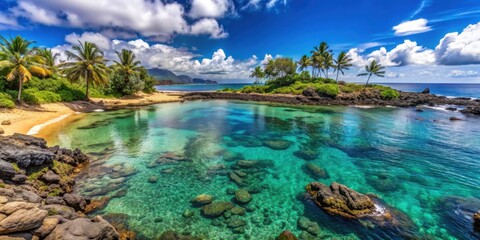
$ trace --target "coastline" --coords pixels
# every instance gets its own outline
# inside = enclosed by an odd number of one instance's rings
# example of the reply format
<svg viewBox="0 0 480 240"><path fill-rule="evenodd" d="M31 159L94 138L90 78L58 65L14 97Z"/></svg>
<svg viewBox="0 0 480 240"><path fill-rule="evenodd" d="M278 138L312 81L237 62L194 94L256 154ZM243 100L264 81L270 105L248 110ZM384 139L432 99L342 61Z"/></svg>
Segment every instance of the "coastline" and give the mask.
<svg viewBox="0 0 480 240"><path fill-rule="evenodd" d="M0 122L8 121L12 124L0 126L4 131L4 136L8 136L17 133L25 134L40 137L47 138L52 135L52 131L58 128L58 126L67 124L83 115L80 113L85 113L97 111L114 110L133 107L145 106L162 103L183 101L178 94L169 94L158 92L150 94L142 94L134 97L119 99L110 99L94 98L89 102L79 101L67 103L51 103L33 107L23 107L12 109L0 109Z"/></svg>

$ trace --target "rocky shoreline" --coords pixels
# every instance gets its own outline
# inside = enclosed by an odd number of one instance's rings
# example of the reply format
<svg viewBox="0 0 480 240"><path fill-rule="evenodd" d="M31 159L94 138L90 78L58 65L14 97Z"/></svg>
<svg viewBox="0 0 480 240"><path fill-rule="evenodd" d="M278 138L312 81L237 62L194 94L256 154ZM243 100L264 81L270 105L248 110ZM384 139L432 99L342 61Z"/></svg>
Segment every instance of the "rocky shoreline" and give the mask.
<svg viewBox="0 0 480 240"><path fill-rule="evenodd" d="M97 216L91 219L86 216L87 211L98 207L98 202L72 193L75 184L74 175L79 172L82 167L89 163L89 158L78 149L72 151L58 147L47 148L46 142L42 139L20 134L15 134L8 137L0 137L0 239L45 239L49 240L62 239L121 239L117 229L101 217Z"/></svg>
<svg viewBox="0 0 480 240"><path fill-rule="evenodd" d="M391 100L382 98L379 90L372 90L365 92L361 92L342 94L335 97L322 96L318 95L315 91L307 89L300 95L275 94L241 93L219 92L194 92L185 94L182 99L189 100L205 100L212 99L235 100L278 103L296 105L333 105L348 106L357 105L380 106L412 107L424 105L432 106L445 105L466 106L461 111L462 113L480 115L480 100L473 100L470 98L449 98L430 94L428 88L421 93L405 92L399 92L400 96L396 99Z"/></svg>

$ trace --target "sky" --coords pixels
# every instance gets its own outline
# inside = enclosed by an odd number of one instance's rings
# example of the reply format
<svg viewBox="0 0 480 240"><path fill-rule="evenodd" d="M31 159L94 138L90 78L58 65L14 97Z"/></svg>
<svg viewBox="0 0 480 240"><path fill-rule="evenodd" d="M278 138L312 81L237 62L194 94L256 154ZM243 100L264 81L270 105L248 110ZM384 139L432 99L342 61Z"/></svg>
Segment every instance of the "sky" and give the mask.
<svg viewBox="0 0 480 240"><path fill-rule="evenodd" d="M104 52L108 59L114 59L116 50L127 48L135 52L138 59L148 68L162 68L171 70L178 74L184 74L227 82L238 82L253 81L248 78L252 69L270 59L278 57L289 57L297 60L323 41L327 42L336 55L342 51L348 52L355 65L341 78L350 81L363 81L355 76L362 71L365 64L375 59L388 68L385 78L372 80L379 82L428 82L451 83L480 83L480 7L479 0L329 0L156 0L0 0L0 35L7 37L19 35L30 40L36 41L36 45L61 53L80 41L90 41L96 43Z"/></svg>

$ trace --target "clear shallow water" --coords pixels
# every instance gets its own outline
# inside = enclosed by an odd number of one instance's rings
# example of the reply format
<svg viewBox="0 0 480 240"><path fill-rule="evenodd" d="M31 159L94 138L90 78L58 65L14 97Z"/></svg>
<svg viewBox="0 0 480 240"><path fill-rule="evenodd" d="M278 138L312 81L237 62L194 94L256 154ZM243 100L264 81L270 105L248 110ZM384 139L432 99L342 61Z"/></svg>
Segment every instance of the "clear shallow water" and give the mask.
<svg viewBox="0 0 480 240"><path fill-rule="evenodd" d="M159 85L155 88L159 91L172 91L191 92L214 91L221 90L226 89L224 88L239 89L251 84L243 84L239 83L241 84L196 84L174 85Z"/></svg>
<svg viewBox="0 0 480 240"><path fill-rule="evenodd" d="M425 88L429 88L432 94L443 95L441 96L457 97L461 97L480 98L480 84L451 84L429 83L380 83L383 85L389 86L396 89L403 91L414 92L422 92Z"/></svg>
<svg viewBox="0 0 480 240"><path fill-rule="evenodd" d="M328 172L329 178L320 180L327 184L336 181L364 193L376 194L389 205L405 213L415 226L411 231L421 239L478 239L472 232L471 219L466 218L470 212L480 209L480 118L466 118L456 113L427 109L423 112L416 112L412 109L383 108L379 109L363 109L344 107L290 107L222 101L161 104L143 109L90 114L63 129L51 143L58 143L66 147L77 147L99 158L77 180L78 192L95 197L120 191L120 197L114 198L100 214L116 213L127 214L130 227L142 234L143 239L153 239L165 230L175 230L213 239L272 239L286 228L300 236L301 230L297 229L297 221L301 215L320 224L321 232L319 239L402 239L402 230L368 226L354 221L329 216L300 197L307 183L314 180L301 169L307 161L295 156L294 152L305 145L319 151L319 157L309 162L319 165ZM247 206L251 211L240 217L247 222L246 234L235 234L225 226L212 226L212 220L202 216L198 208L193 208L189 201L201 193L214 195L216 201L231 201L233 197L227 190L239 188L227 176L235 162L226 161L225 151L242 154L244 159L270 159L274 166L261 172L256 184L264 187ZM285 150L274 150L257 144L255 139L279 139L291 140L294 144ZM172 151L186 156L186 161L163 162L155 167L151 164L165 153ZM193 218L185 219L182 215L187 208L196 211ZM120 178L119 173L134 168L137 173ZM465 121L449 122L451 116L463 117ZM153 176L159 180L153 184L148 181Z"/></svg>

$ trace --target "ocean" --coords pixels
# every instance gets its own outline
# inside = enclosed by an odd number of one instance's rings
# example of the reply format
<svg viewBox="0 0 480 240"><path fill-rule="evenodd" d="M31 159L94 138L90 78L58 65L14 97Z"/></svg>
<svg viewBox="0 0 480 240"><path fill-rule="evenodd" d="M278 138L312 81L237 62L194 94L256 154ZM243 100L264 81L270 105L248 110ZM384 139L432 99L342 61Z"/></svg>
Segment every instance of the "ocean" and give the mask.
<svg viewBox="0 0 480 240"><path fill-rule="evenodd" d="M480 98L480 84L457 84L423 83L377 83L379 84L389 86L396 89L403 91L416 92L422 92L425 88L429 88L432 94L434 94L451 97L461 97ZM183 91L187 92L202 91L215 91L227 88L238 89L251 84L237 83L232 84L224 84L202 85L167 85L157 86L157 90L162 91Z"/></svg>

